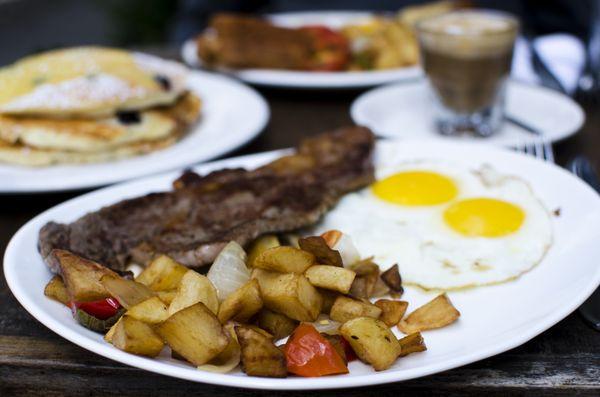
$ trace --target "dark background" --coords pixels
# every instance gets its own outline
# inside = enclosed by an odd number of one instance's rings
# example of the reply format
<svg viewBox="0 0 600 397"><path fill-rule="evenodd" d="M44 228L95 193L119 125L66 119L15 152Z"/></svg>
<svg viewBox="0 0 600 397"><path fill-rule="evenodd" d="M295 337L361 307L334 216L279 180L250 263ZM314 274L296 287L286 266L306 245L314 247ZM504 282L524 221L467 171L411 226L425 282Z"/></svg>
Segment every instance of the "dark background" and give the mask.
<svg viewBox="0 0 600 397"><path fill-rule="evenodd" d="M0 65L10 63L25 55L52 48L86 44L99 44L123 47L168 46L175 48L185 40L200 31L212 13L221 10L254 13L267 13L288 11L329 9L395 11L406 5L425 2L416 1L380 0L376 1L346 0L315 1L303 0L274 1L260 0L53 0L0 0ZM537 35L556 31L570 32L582 37L586 37L589 17L590 1L582 0L526 0L486 1L471 1L479 6L505 10L520 15L526 26Z"/></svg>

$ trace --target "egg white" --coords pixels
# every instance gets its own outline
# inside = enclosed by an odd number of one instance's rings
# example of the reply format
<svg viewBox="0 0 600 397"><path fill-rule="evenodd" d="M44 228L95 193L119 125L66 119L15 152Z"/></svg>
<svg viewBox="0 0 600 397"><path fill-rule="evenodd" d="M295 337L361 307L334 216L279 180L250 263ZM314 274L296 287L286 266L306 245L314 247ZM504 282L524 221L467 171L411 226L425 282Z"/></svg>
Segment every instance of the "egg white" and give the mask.
<svg viewBox="0 0 600 397"><path fill-rule="evenodd" d="M488 167L473 171L453 163L421 161L377 168L376 175L378 180L398 172L413 170L433 171L451 178L458 188L458 196L448 202L431 206L403 206L383 201L374 195L370 188L346 195L333 210L328 213L316 228L317 233L332 229L337 229L350 235L362 257L374 256L374 260L384 269L398 263L404 283L416 285L426 289L448 290L499 283L516 278L539 263L552 243L552 227L549 213L533 193L527 182L517 177L502 175ZM443 221L443 211L453 202L472 197L486 197L508 201L520 207L525 212L525 220L516 232L500 237L467 237L455 231Z"/></svg>

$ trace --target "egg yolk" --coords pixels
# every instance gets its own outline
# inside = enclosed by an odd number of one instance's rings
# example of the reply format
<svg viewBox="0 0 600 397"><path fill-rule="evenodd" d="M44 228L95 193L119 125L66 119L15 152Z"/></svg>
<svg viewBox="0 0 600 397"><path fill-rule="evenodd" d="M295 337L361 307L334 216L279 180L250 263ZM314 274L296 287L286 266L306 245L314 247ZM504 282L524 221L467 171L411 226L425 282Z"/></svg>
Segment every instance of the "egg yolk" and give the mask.
<svg viewBox="0 0 600 397"><path fill-rule="evenodd" d="M376 182L372 187L372 191L378 198L391 203L412 206L418 206L437 205L451 200L458 194L458 188L452 179L434 172L422 171L408 171L394 174L381 180Z"/></svg>
<svg viewBox="0 0 600 397"><path fill-rule="evenodd" d="M444 213L444 220L451 228L463 235L470 237L501 237L517 231L521 226L525 218L525 213L520 207L505 201L487 198L475 198L459 201L454 203L447 208Z"/></svg>

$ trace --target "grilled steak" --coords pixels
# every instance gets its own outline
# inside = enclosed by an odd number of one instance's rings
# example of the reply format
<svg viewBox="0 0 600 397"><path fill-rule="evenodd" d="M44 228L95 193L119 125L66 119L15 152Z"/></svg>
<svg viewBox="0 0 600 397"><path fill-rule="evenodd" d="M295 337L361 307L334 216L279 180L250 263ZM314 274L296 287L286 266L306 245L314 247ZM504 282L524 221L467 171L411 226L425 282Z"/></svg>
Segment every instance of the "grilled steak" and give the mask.
<svg viewBox="0 0 600 397"><path fill-rule="evenodd" d="M45 259L54 248L69 250L80 256L102 263L116 270L124 270L130 261L143 264L158 254L166 254L189 267L200 267L211 263L226 243L233 239L244 246L262 234L290 231L313 224L346 193L363 187L373 181L372 153L375 139L369 130L361 127L350 127L304 140L294 154L280 158L251 172L243 169L225 169L202 176L188 171L174 182L174 190L170 192L152 193L142 197L125 200L86 215L71 224L48 223L41 230L39 236L39 251ZM53 263L45 261L51 268Z"/></svg>

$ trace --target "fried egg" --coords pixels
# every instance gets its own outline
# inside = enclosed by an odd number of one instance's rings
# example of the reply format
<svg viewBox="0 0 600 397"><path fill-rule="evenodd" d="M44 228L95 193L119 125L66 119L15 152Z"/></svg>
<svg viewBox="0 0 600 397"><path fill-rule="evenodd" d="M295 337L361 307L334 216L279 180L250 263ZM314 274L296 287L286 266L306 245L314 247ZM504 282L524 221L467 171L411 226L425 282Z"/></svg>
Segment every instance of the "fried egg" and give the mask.
<svg viewBox="0 0 600 397"><path fill-rule="evenodd" d="M363 190L345 196L317 227L315 232L336 229L350 235L362 257L372 256L383 270L398 263L404 283L416 285L426 289L448 290L499 283L513 279L526 272L540 262L552 242L552 228L550 214L534 194L527 182L517 177L502 175L488 166L474 171L453 163L422 161L377 168L375 183Z"/></svg>

